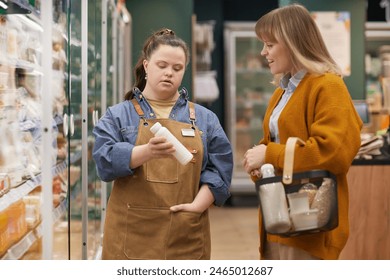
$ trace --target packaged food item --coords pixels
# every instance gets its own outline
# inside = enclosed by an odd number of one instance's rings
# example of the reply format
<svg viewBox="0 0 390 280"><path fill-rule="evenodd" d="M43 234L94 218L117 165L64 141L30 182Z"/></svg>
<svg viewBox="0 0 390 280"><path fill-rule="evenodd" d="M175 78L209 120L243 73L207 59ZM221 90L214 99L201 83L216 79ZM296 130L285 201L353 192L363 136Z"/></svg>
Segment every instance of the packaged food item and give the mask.
<svg viewBox="0 0 390 280"><path fill-rule="evenodd" d="M9 237L8 226L8 217L6 213L4 211L0 211L0 257L6 252L9 246L10 241Z"/></svg>
<svg viewBox="0 0 390 280"><path fill-rule="evenodd" d="M6 214L8 217L8 230L10 239L10 243L13 244L20 240L22 237L27 231L27 225L25 217L25 204L22 199L21 199L16 202L12 204L5 210Z"/></svg>
<svg viewBox="0 0 390 280"><path fill-rule="evenodd" d="M296 213L291 213L291 216L295 230L299 231L305 230L314 229L318 228L318 209L311 209L309 210L304 212Z"/></svg>
<svg viewBox="0 0 390 280"><path fill-rule="evenodd" d="M314 198L311 208L314 209L318 209L318 226L321 227L327 224L334 208L335 210L337 206L335 204L337 203L336 194L334 190L334 184L332 180L328 178L324 178L324 179Z"/></svg>
<svg viewBox="0 0 390 280"><path fill-rule="evenodd" d="M290 216L292 220L294 229L296 231L300 231L305 230L314 229L318 227L318 209L310 209L310 205L314 199L315 194L317 190L317 186L311 183L306 183L296 192L291 193L287 194L288 199L290 208Z"/></svg>
<svg viewBox="0 0 390 280"><path fill-rule="evenodd" d="M308 194L305 192L293 192L295 193L291 193L287 194L288 201L289 203L290 213L300 213L309 211L310 207L309 205L309 201Z"/></svg>
<svg viewBox="0 0 390 280"><path fill-rule="evenodd" d="M9 176L5 173L0 173L0 197L2 196L10 190L11 186L11 184Z"/></svg>
<svg viewBox="0 0 390 280"><path fill-rule="evenodd" d="M300 188L298 192L301 193L306 193L308 195L309 205L310 206L311 206L314 200L314 198L317 192L318 188L315 184L311 183L306 183Z"/></svg>
<svg viewBox="0 0 390 280"><path fill-rule="evenodd" d="M275 182L273 183L265 184L260 186L260 194L261 209L263 214L265 227L268 233L284 233L290 230L291 227L291 223L288 211L286 196L283 184L280 182ZM261 171L263 178L275 177L274 168L272 164L265 164L261 167Z"/></svg>
<svg viewBox="0 0 390 280"><path fill-rule="evenodd" d="M40 219L41 198L39 195L28 195L22 198L25 204L25 218L27 225L29 229L33 228L39 223Z"/></svg>
<svg viewBox="0 0 390 280"><path fill-rule="evenodd" d="M8 30L7 39L7 53L8 57L13 58L17 58L18 51L17 36L17 31L18 30L9 28Z"/></svg>
<svg viewBox="0 0 390 280"><path fill-rule="evenodd" d="M0 72L0 90L7 89L8 85L8 80L9 74L6 72Z"/></svg>

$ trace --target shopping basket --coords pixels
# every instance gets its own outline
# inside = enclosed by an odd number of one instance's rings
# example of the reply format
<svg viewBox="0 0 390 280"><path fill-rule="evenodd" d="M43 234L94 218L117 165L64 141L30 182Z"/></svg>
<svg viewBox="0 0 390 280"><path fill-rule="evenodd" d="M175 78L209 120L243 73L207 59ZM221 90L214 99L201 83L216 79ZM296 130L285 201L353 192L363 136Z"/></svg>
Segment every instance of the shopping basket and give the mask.
<svg viewBox="0 0 390 280"><path fill-rule="evenodd" d="M290 137L287 141L284 163L283 174L279 176L258 179L255 183L256 190L261 208L261 186L272 183L282 183L284 187L291 224L290 229L285 232L274 232L266 231L270 234L276 234L284 237L288 237L319 232L332 230L338 226L337 180L335 175L326 170L312 170L293 173L294 152L297 144L304 146L305 142L296 137Z"/></svg>

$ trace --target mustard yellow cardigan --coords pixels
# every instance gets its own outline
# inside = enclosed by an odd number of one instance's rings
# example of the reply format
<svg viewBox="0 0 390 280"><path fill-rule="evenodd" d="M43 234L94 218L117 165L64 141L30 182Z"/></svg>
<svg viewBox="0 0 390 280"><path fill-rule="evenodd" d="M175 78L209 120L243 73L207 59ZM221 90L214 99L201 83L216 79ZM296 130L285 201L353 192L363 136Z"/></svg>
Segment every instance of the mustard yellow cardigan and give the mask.
<svg viewBox="0 0 390 280"><path fill-rule="evenodd" d="M263 121L264 137L259 143L267 145L265 162L273 164L276 169L282 170L284 162L285 144L289 137L298 137L306 142L305 147L296 147L294 159L294 171L305 171L315 169L325 169L335 174L337 178L338 194L339 226L332 231L286 238L267 234L267 240L284 244L302 249L322 259L337 259L346 243L349 235L348 204L348 187L346 175L351 164L360 146L360 133L362 126L362 122L354 108L349 92L342 78L333 74L315 75L307 73L301 81L280 115L278 123L280 139L280 144L271 142L269 127L270 115L283 94L282 88L277 88L271 98ZM260 253L262 253L266 234L262 228L262 217L259 211Z"/></svg>

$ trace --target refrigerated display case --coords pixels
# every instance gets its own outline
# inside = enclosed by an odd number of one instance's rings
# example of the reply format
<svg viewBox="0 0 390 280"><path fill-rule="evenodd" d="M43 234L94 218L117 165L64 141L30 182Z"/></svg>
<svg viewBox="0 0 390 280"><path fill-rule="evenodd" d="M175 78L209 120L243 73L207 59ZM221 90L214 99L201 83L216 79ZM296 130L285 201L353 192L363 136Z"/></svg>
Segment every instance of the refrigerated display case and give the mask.
<svg viewBox="0 0 390 280"><path fill-rule="evenodd" d="M45 2L42 6L40 1L15 1L2 1L1 9L0 44L1 53L0 66L3 79L0 88L0 122L1 132L0 171L7 182L8 190L0 196L0 215L3 221L4 230L1 235L0 259L40 259L47 255L51 258L57 256L57 249L62 250L54 245L55 228L65 217L68 203L66 147L67 142L63 134L64 119L63 114L67 100L65 86L66 64L66 11L61 1ZM66 238L62 243L66 249L68 243Z"/></svg>
<svg viewBox="0 0 390 280"><path fill-rule="evenodd" d="M130 61L126 59L131 51L129 42L123 39L117 44L118 38L129 38L125 32L129 31L130 18L124 5L120 10L114 0L88 1L53 0L44 2L23 0L0 1L0 69L0 259L99 259L105 206L110 185L99 180L91 154L94 143L92 129L105 109L119 100L128 81L118 73L129 73Z"/></svg>
<svg viewBox="0 0 390 280"><path fill-rule="evenodd" d="M275 87L271 83L272 79L272 75L265 60L260 54L262 48L262 44L257 38L254 30L255 22L226 22L224 26L225 58L226 72L225 71L226 91L226 114L225 127L233 149L234 163L233 176L231 190L232 195L251 194L255 194L255 186L246 172L242 165L243 156L247 150L256 145L263 135L262 130L262 124L263 118L269 99Z"/></svg>

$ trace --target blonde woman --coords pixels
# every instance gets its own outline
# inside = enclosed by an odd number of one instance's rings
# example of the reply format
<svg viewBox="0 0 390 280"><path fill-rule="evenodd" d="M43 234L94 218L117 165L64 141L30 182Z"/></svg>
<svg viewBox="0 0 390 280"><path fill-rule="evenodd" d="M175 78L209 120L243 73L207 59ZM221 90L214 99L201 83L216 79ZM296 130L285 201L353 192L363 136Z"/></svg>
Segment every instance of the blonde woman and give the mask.
<svg viewBox="0 0 390 280"><path fill-rule="evenodd" d="M294 170L299 171L317 169L325 169L335 174L337 178L338 192L339 226L331 231L300 236L285 238L265 233L262 226L261 212L259 213L260 231L260 253L262 259L338 259L339 255L346 243L349 234L348 211L348 187L346 174L360 146L360 133L362 122L354 108L349 92L342 78L340 69L330 55L315 22L306 8L298 4L293 4L270 11L256 22L255 30L258 37L264 44L261 54L268 62L270 70L274 77L274 83L276 87L265 114L263 127L264 137L257 146L247 151L242 164L254 180L259 175L259 168L265 163L270 163L281 172L283 167L286 141L290 137L299 137L307 143L304 147L297 147L295 153Z"/></svg>

